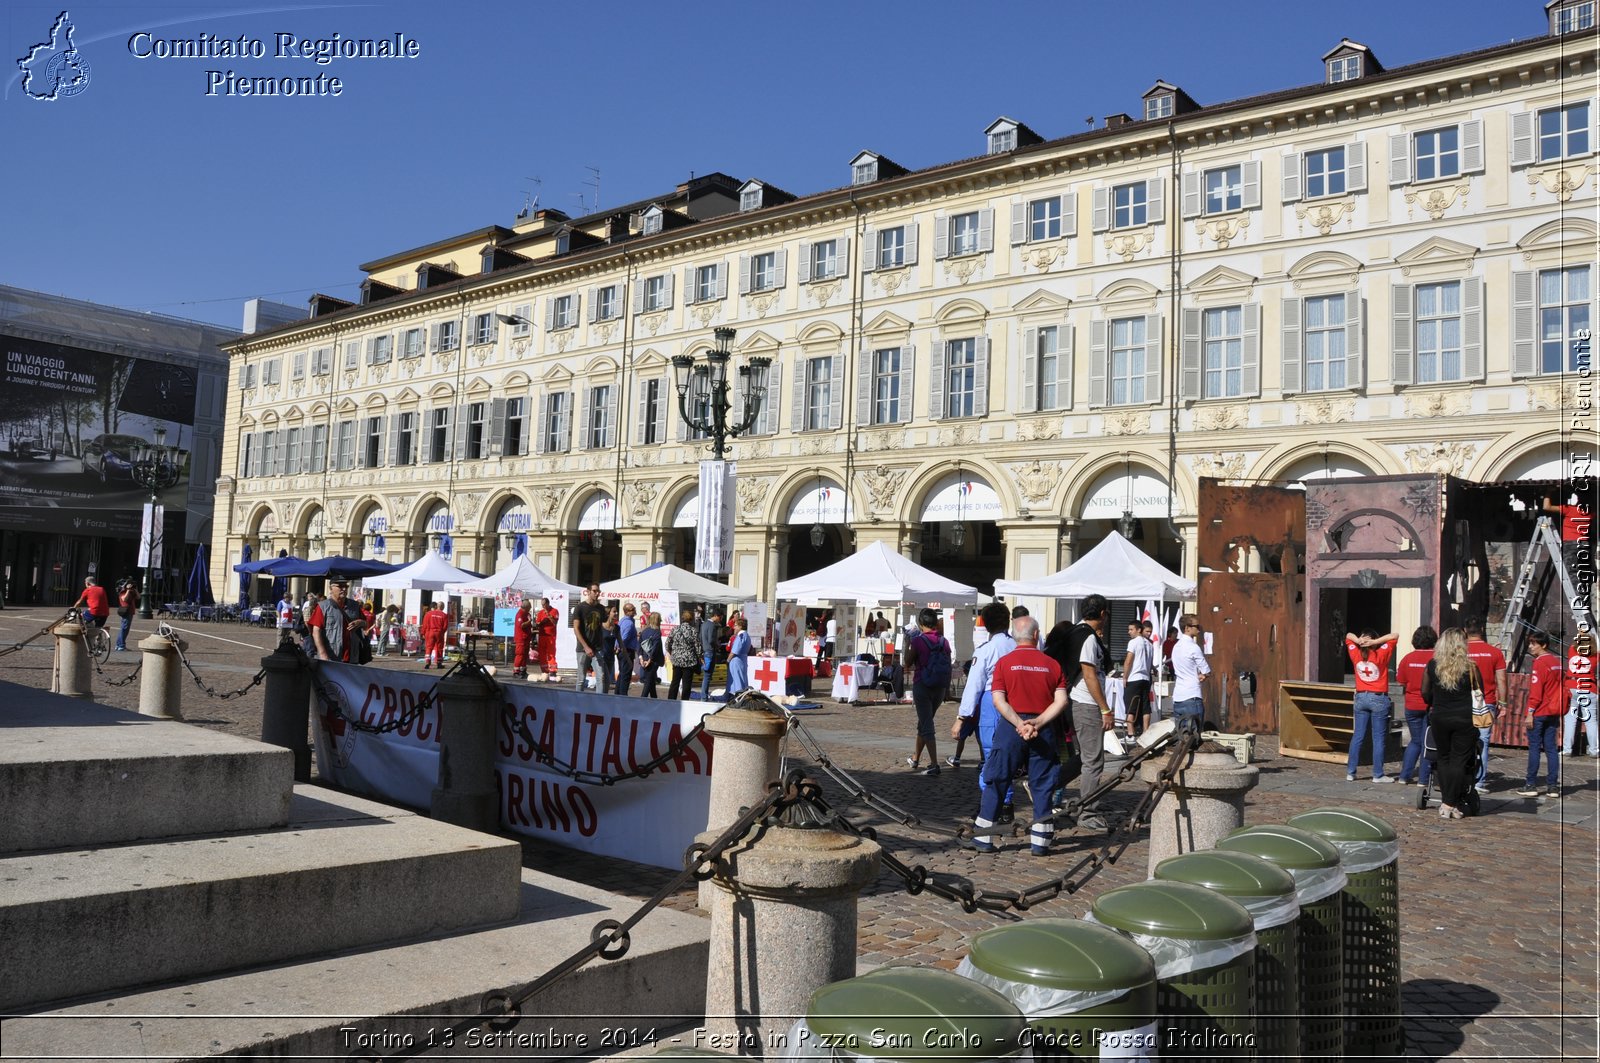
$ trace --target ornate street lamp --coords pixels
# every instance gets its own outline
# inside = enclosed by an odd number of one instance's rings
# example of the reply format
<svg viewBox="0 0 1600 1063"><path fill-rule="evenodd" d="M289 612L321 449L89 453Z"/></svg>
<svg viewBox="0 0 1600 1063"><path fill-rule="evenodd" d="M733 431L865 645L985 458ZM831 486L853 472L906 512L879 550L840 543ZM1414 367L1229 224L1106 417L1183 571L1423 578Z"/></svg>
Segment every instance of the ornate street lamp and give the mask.
<svg viewBox="0 0 1600 1063"><path fill-rule="evenodd" d="M1118 530L1123 537L1131 540L1135 535L1137 528L1137 523L1131 507L1132 480L1131 475L1131 460L1129 452L1125 451L1125 507L1117 521Z"/></svg>
<svg viewBox="0 0 1600 1063"><path fill-rule="evenodd" d="M680 354L672 359L682 418L691 431L709 436L714 460L723 460L729 452L728 440L747 434L754 425L765 399L771 358L756 356L737 369L737 384L730 382L728 372L731 359L729 346L737 332L732 328L720 327L714 330L716 348L706 354L706 362L700 365L692 355ZM732 395L735 386L744 399L744 417L736 424L730 424L728 416L734 406Z"/></svg>
<svg viewBox="0 0 1600 1063"><path fill-rule="evenodd" d="M825 530L821 522L823 503L823 483L821 473L819 469L817 483L816 504L817 508L816 519L809 533L810 542L814 550L821 550L824 544L826 536Z"/></svg>
<svg viewBox="0 0 1600 1063"><path fill-rule="evenodd" d="M958 512L956 521L951 529L950 539L953 546L957 552L963 547L965 539L965 530L963 520L965 491L963 490L964 482L961 467L958 462L957 475Z"/></svg>
<svg viewBox="0 0 1600 1063"><path fill-rule="evenodd" d="M166 428L156 427L154 445L141 445L134 451L131 472L133 480L150 491L149 504L149 529L145 544L145 560L141 601L140 618L148 620L153 618L152 607L151 570L156 565L155 551L163 530L157 523L157 509L160 493L176 484L181 474L173 451L165 445Z"/></svg>

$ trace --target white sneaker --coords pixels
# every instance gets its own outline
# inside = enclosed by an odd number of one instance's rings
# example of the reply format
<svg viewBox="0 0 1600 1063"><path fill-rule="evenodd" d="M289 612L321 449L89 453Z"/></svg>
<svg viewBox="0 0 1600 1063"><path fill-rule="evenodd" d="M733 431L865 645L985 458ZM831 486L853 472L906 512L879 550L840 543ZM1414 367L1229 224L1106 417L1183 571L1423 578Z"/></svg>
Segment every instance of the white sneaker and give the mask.
<svg viewBox="0 0 1600 1063"><path fill-rule="evenodd" d="M1348 782L1352 782L1356 781L1357 777L1354 773L1347 773L1346 778Z"/></svg>

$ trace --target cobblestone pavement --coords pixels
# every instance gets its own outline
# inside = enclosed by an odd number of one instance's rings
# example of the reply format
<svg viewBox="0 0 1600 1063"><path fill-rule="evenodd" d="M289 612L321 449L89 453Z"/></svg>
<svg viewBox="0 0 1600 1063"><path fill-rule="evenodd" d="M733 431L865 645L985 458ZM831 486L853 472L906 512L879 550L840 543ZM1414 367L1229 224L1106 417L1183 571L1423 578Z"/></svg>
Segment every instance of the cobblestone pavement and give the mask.
<svg viewBox="0 0 1600 1063"><path fill-rule="evenodd" d="M1550 803L1516 798L1525 757L1521 750L1495 750L1483 817L1443 822L1434 809L1417 811L1415 788L1344 781L1344 766L1280 757L1270 735L1258 745L1260 784L1246 799L1246 821L1272 823L1321 805L1346 803L1391 821L1401 836L1402 954L1408 1059L1596 1059L1600 940L1599 850L1600 798L1593 759L1564 762L1563 797ZM911 705L825 705L800 716L834 762L872 791L933 824L953 827L967 823L976 803L975 749L969 742L966 766L926 778L908 771L915 717ZM971 912L925 893L912 898L887 871L861 899L859 949L862 968L893 962L955 967L973 934L1018 917ZM967 877L983 888L1012 890L1060 875L1105 837L1060 837L1055 855L1040 860L1028 854L1025 814L1019 805L1020 826L999 855L972 854L942 837L893 824L863 808L847 808L855 822L877 827L879 841L908 863ZM270 630L202 624L182 626L196 670L219 690L247 683L276 639ZM643 899L672 877L661 869L592 857L536 841L524 841L528 866ZM1024 916L1080 916L1102 892L1146 877L1146 848L1139 837L1119 861L1089 881L1078 893L1041 904ZM232 701L210 700L185 683L185 713L190 722L249 737L259 736L260 688ZM3 660L6 678L41 687L49 686L50 651L30 648ZM54 618L47 611L0 611L0 649ZM123 708L137 705L137 683L113 691L97 680L96 699ZM1108 801L1113 820L1131 810L1139 795L1119 790ZM941 755L953 751L943 734L954 714L948 704L939 711ZM114 656L107 675L130 672L136 654ZM667 902L676 909L694 909L692 886ZM827 798L842 805L844 792L818 772ZM791 739L792 764L814 768ZM379 661L386 666L416 668L415 663Z"/></svg>

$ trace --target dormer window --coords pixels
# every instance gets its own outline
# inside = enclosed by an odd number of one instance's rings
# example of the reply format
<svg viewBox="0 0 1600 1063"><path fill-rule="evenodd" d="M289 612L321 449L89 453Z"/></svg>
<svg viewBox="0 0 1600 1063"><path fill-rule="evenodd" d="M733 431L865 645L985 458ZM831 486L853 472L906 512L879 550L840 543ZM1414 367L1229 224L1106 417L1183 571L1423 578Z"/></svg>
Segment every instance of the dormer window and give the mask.
<svg viewBox="0 0 1600 1063"><path fill-rule="evenodd" d="M663 213L660 207L652 206L645 211L642 217L642 230L644 235L651 235L661 233L663 226Z"/></svg>
<svg viewBox="0 0 1600 1063"><path fill-rule="evenodd" d="M1010 152L1015 150L1017 142L1015 127L999 129L989 134L989 154L997 154Z"/></svg>
<svg viewBox="0 0 1600 1063"><path fill-rule="evenodd" d="M748 187L741 191L739 207L740 212L747 212L759 209L762 205L762 188L758 185Z"/></svg>
<svg viewBox="0 0 1600 1063"><path fill-rule="evenodd" d="M1170 93L1163 93L1146 98L1144 102L1144 116L1146 120L1171 117L1174 112L1174 95Z"/></svg>
<svg viewBox="0 0 1600 1063"><path fill-rule="evenodd" d="M862 185L872 183L877 180L878 165L876 158L867 158L853 164L852 171L852 185Z"/></svg>
<svg viewBox="0 0 1600 1063"><path fill-rule="evenodd" d="M1345 55L1328 60L1327 68L1327 83L1331 84L1358 79L1361 75L1361 57L1357 55Z"/></svg>
<svg viewBox="0 0 1600 1063"><path fill-rule="evenodd" d="M1338 45L1322 56L1325 66L1326 76L1325 83L1330 85L1359 80L1382 72L1383 68L1367 45L1343 37Z"/></svg>
<svg viewBox="0 0 1600 1063"><path fill-rule="evenodd" d="M1596 0L1569 0L1569 2L1559 3L1550 9L1551 34L1560 35L1576 31L1593 29L1596 24Z"/></svg>

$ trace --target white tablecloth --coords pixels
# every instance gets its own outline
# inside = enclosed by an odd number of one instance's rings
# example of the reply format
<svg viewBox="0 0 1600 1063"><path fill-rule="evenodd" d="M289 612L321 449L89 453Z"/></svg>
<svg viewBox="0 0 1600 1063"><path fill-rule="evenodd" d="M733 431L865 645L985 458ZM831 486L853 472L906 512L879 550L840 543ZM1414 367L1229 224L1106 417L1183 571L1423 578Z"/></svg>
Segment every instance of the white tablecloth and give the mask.
<svg viewBox="0 0 1600 1063"><path fill-rule="evenodd" d="M857 701L861 686L870 687L876 676L877 669L873 666L852 661L842 661L837 663L833 679L832 696L839 701L848 702Z"/></svg>

